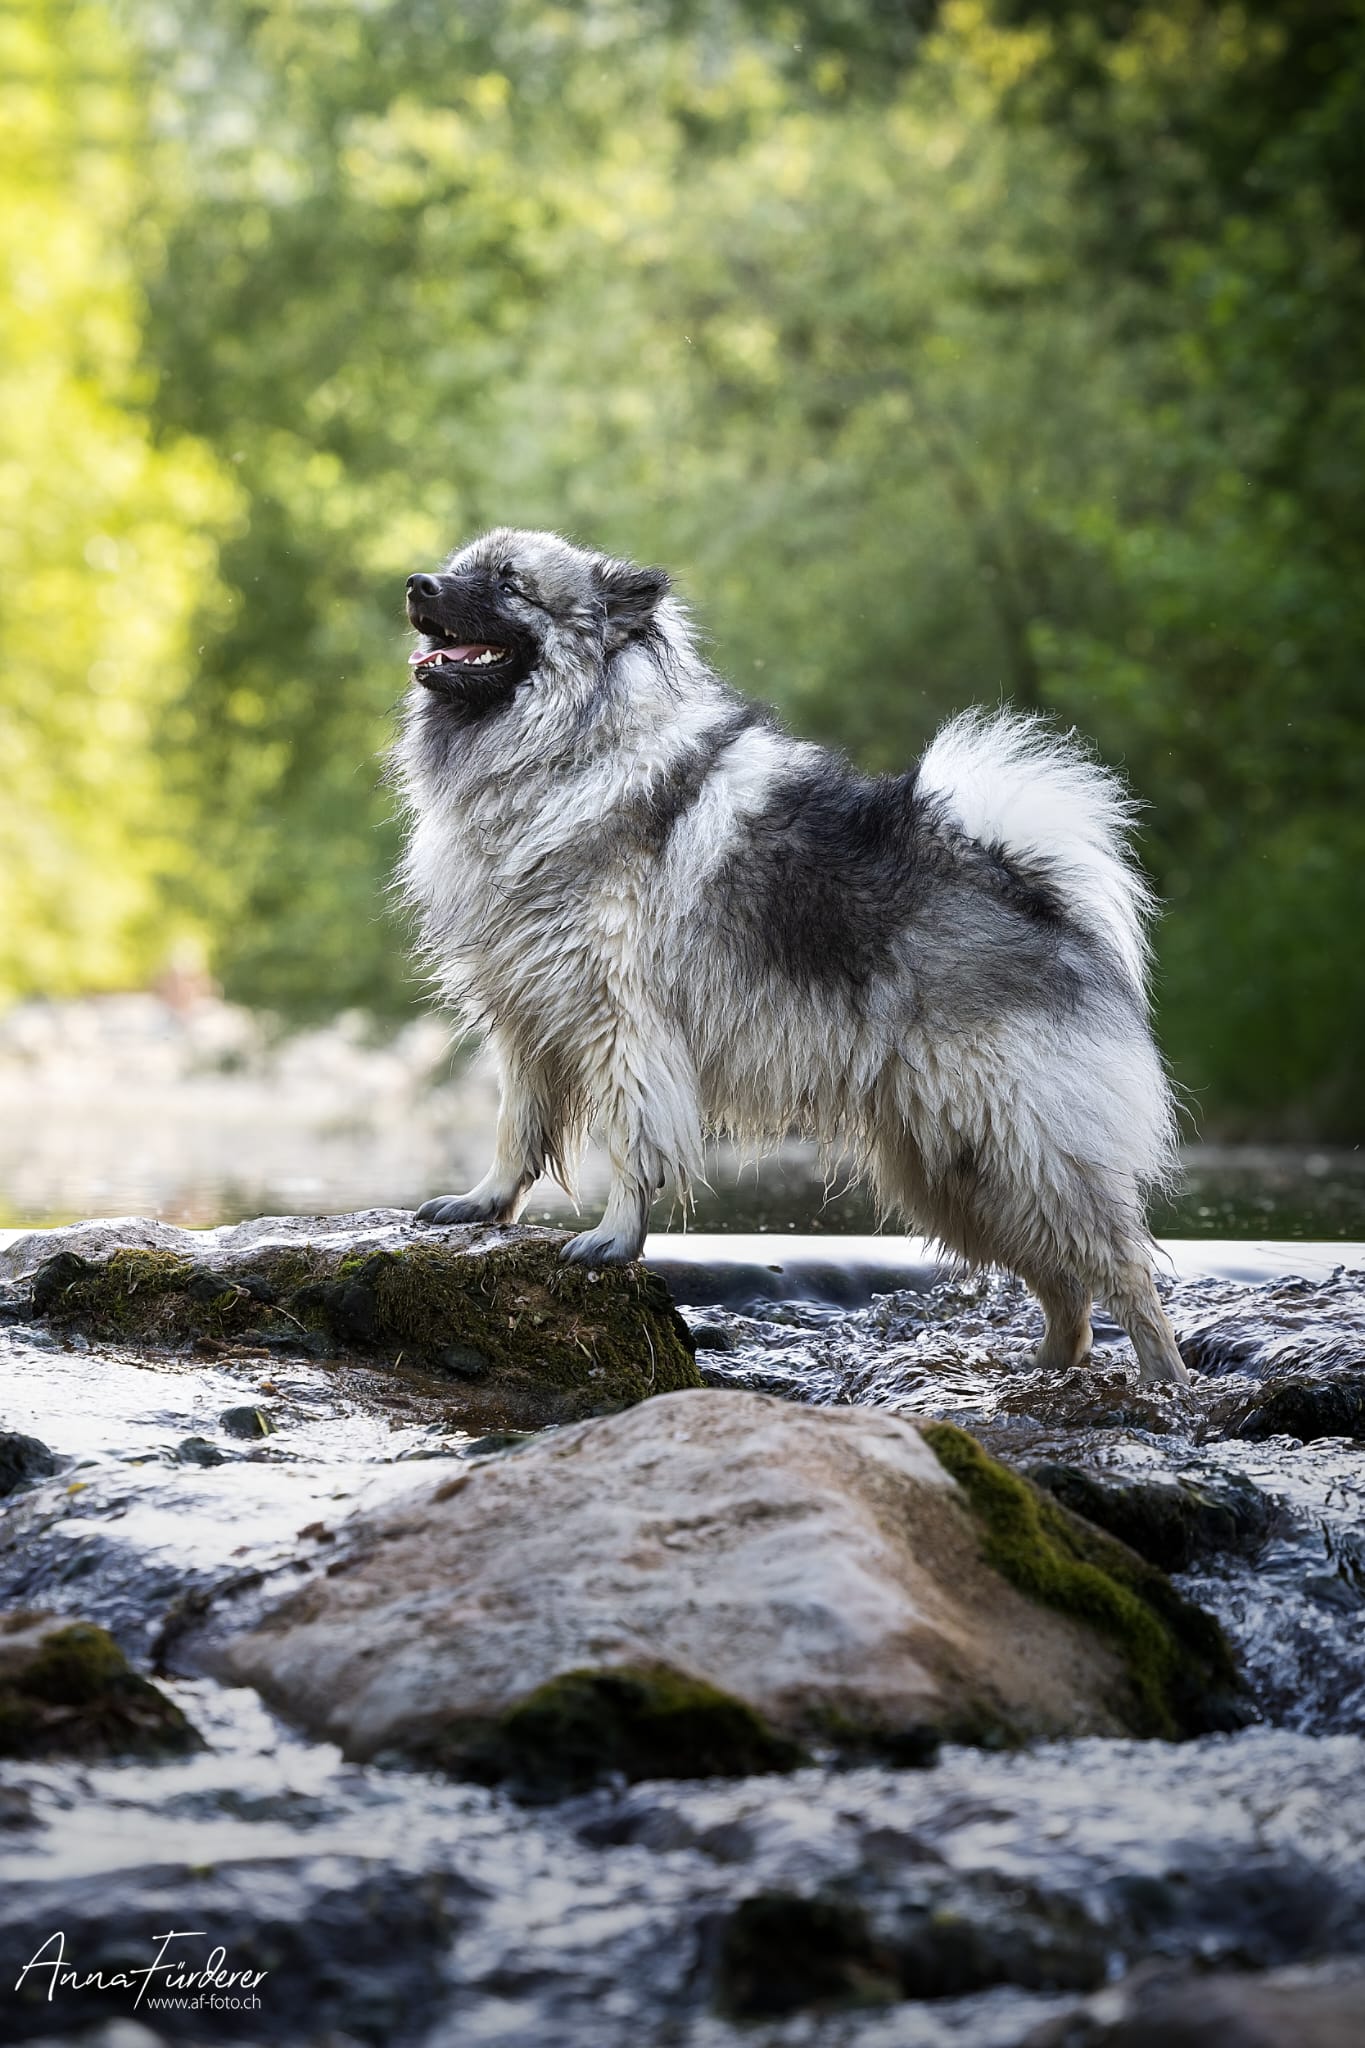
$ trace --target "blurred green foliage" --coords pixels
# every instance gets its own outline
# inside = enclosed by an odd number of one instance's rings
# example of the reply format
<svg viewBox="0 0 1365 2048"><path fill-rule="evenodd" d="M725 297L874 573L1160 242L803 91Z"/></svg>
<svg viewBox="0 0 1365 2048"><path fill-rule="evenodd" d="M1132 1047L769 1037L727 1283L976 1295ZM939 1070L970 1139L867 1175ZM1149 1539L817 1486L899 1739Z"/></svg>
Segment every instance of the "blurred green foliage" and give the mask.
<svg viewBox="0 0 1365 2048"><path fill-rule="evenodd" d="M486 523L546 524L672 567L729 675L874 768L903 765L948 710L1000 698L1042 708L1090 733L1148 802L1144 851L1169 906L1160 941L1162 1038L1207 1130L1349 1137L1365 1127L1363 585L1365 8L1330 0L1296 6L988 0L588 0L578 6L439 0L23 0L12 20L0 245L20 288L4 334L0 730L21 770L0 836L12 925L0 947L6 987L102 986L154 969L169 932L198 929L230 994L295 1014L417 1000L383 893L394 833L375 762L403 676L402 578Z"/></svg>
<svg viewBox="0 0 1365 2048"><path fill-rule="evenodd" d="M153 424L154 383L142 359L143 276L155 253L139 236L144 154L127 48L101 6L13 6L0 13L0 763L0 993L36 989L58 994L125 981L162 956L174 927L164 901L169 880L189 863L193 808L172 796L163 744L190 686L196 619L210 630L217 533L231 529L237 496L210 448Z"/></svg>

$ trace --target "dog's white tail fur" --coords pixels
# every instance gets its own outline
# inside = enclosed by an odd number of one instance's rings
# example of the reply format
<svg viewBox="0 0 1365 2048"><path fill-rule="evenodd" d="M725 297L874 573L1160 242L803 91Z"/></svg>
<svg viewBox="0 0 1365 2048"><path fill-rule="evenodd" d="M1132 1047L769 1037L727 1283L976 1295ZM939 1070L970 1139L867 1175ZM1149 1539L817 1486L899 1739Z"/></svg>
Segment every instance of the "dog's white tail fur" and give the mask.
<svg viewBox="0 0 1365 2048"><path fill-rule="evenodd" d="M1017 856L1036 869L1052 872L1071 909L1114 950L1141 996L1146 997L1149 950L1147 926L1156 905L1133 859L1128 837L1139 808L1116 775L1094 760L1074 734L1059 734L1036 715L1005 711L990 715L972 709L955 717L938 732L921 760L918 787L940 799L951 818L972 838Z"/></svg>

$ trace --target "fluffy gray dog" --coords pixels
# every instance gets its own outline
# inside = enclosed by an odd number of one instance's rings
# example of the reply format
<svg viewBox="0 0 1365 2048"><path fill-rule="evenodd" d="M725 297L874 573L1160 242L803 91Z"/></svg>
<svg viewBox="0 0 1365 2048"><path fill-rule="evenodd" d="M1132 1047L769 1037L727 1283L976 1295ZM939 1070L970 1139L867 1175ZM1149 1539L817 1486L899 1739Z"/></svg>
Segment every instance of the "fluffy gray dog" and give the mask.
<svg viewBox="0 0 1365 2048"><path fill-rule="evenodd" d="M417 1216L433 1223L511 1220L546 1168L569 1184L584 1133L600 1127L612 1164L611 1190L600 1226L570 1240L565 1256L588 1263L631 1260L641 1251L650 1203L666 1180L698 1174L705 1130L772 1140L799 1129L864 1161L880 1199L971 1262L998 1263L1026 1279L1047 1313L1039 1363L1065 1369L1089 1354L1091 1297L1098 1293L1132 1337L1145 1380L1186 1379L1153 1279L1144 1201L1173 1165L1172 1098L1148 1025L1145 927L1152 901L1127 849L1130 806L1118 782L1072 743L1023 716L964 714L939 732L913 772L868 780L824 748L794 739L707 668L666 576L538 532L497 530L407 583L407 613L420 638L395 761L410 825L401 879L443 994L489 1036L500 1070L502 1098L493 1166L469 1194L427 1201Z"/></svg>

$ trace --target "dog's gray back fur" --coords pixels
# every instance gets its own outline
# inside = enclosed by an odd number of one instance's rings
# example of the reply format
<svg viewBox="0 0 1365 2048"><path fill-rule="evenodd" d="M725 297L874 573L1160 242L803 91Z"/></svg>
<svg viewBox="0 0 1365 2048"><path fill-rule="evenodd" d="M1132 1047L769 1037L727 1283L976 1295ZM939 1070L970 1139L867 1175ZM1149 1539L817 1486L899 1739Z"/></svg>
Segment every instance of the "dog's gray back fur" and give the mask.
<svg viewBox="0 0 1365 2048"><path fill-rule="evenodd" d="M419 914L424 948L444 996L491 1038L505 1092L496 1163L472 1196L427 1205L446 1214L512 1215L546 1164L567 1176L585 1130L600 1125L614 1164L604 1223L570 1248L587 1259L634 1256L658 1186L697 1173L704 1130L762 1142L799 1128L864 1160L882 1199L963 1255L1020 1271L1045 1300L1050 1362L1067 1363L1082 1350L1078 1297L1097 1287L1126 1319L1150 1373L1173 1378L1180 1366L1151 1287L1143 1200L1171 1169L1170 1093L1147 1026L1145 926L1151 903L1126 849L1129 807L1118 783L1073 743L1018 715L955 719L908 774L869 780L732 692L700 658L685 614L660 577L544 534L497 531L455 555L438 579L443 636L476 617L481 640L517 636L524 676L488 702L415 682L394 756L410 824L401 887Z"/></svg>

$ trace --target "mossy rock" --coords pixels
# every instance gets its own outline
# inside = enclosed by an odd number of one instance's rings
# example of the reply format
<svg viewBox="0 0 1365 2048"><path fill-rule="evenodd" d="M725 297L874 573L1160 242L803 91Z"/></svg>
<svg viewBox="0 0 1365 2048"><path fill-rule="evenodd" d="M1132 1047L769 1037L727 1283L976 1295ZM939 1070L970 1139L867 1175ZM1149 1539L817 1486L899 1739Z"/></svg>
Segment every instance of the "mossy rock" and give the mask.
<svg viewBox="0 0 1365 2048"><path fill-rule="evenodd" d="M419 1760L456 1776L488 1784L501 1783L523 1800L548 1801L583 1791L607 1778L732 1778L792 1770L806 1759L798 1745L774 1731L752 1707L717 1687L663 1664L630 1668L571 1670L537 1687L490 1724L448 1730L418 1753Z"/></svg>
<svg viewBox="0 0 1365 2048"><path fill-rule="evenodd" d="M90 1336L116 1342L186 1348L202 1337L230 1338L268 1327L288 1327L276 1310L280 1291L262 1273L212 1269L169 1250L119 1249L105 1259L90 1260L72 1251L59 1252L40 1266L33 1277L33 1313L59 1329L77 1329Z"/></svg>
<svg viewBox="0 0 1365 2048"><path fill-rule="evenodd" d="M1135 1733L1173 1739L1244 1725L1249 1717L1242 1677L1218 1621L1178 1594L1165 1575L1115 1538L1081 1518L986 1453L969 1434L948 1422L924 1425L923 1436L965 1493L982 1533L982 1554L988 1563L1025 1595L1084 1624L1109 1640L1121 1657L1129 1693L1124 1719Z"/></svg>
<svg viewBox="0 0 1365 2048"><path fill-rule="evenodd" d="M968 1893L956 1904L948 1900L930 1901L901 1913L893 1945L903 1996L923 2000L965 1997L1007 1984L1038 1992L1095 1992L1107 1981L1111 1943L1078 1902L1058 1897L1031 1885L1010 1886L1003 1897Z"/></svg>
<svg viewBox="0 0 1365 2048"><path fill-rule="evenodd" d="M1329 1437L1365 1439L1365 1373L1350 1371L1318 1379L1297 1379L1284 1382L1250 1408L1237 1426L1236 1434L1245 1440L1260 1441L1280 1434L1308 1443Z"/></svg>
<svg viewBox="0 0 1365 2048"><path fill-rule="evenodd" d="M1273 1531L1281 1514L1275 1502L1243 1475L1229 1470L1201 1481L1185 1476L1173 1480L1125 1478L1049 1461L1029 1468L1026 1476L1073 1513L1108 1532L1165 1573L1184 1571L1201 1558L1228 1552L1254 1554Z"/></svg>
<svg viewBox="0 0 1365 2048"><path fill-rule="evenodd" d="M201 1740L181 1711L158 1687L131 1670L123 1653L105 1629L84 1621L64 1621L52 1616L19 1611L0 1622L0 1756L29 1759L75 1757L91 1760L122 1756L157 1757L179 1755L201 1748Z"/></svg>
<svg viewBox="0 0 1365 2048"><path fill-rule="evenodd" d="M725 2018L745 2022L782 2019L800 2012L827 2013L887 2005L903 1998L895 1956L873 1933L864 1910L858 1903L829 1895L808 1896L769 1890L741 1900L723 1922L717 1946L713 1996L717 2009Z"/></svg>
<svg viewBox="0 0 1365 2048"><path fill-rule="evenodd" d="M898 2002L960 1998L1008 1984L1034 1991L1095 1991L1106 1981L1108 1959L1106 1937L1081 1907L1023 1886L1011 1886L1003 1897L964 1888L955 1896L946 1882L874 1926L861 1903L828 1890L812 1896L773 1890L743 1898L723 1921L715 1947L713 2002L723 2016L743 2022L783 2018L802 2011L818 2014Z"/></svg>
<svg viewBox="0 0 1365 2048"><path fill-rule="evenodd" d="M53 1324L107 1341L184 1351L207 1342L297 1346L336 1357L375 1358L417 1374L454 1398L463 1426L479 1432L530 1429L618 1410L651 1395L699 1385L691 1337L662 1282L639 1265L592 1270L563 1262L560 1232L507 1232L491 1243L437 1241L380 1247L257 1245L226 1262L208 1266L168 1250L122 1249L95 1261L65 1250L43 1264L33 1278L34 1310Z"/></svg>

